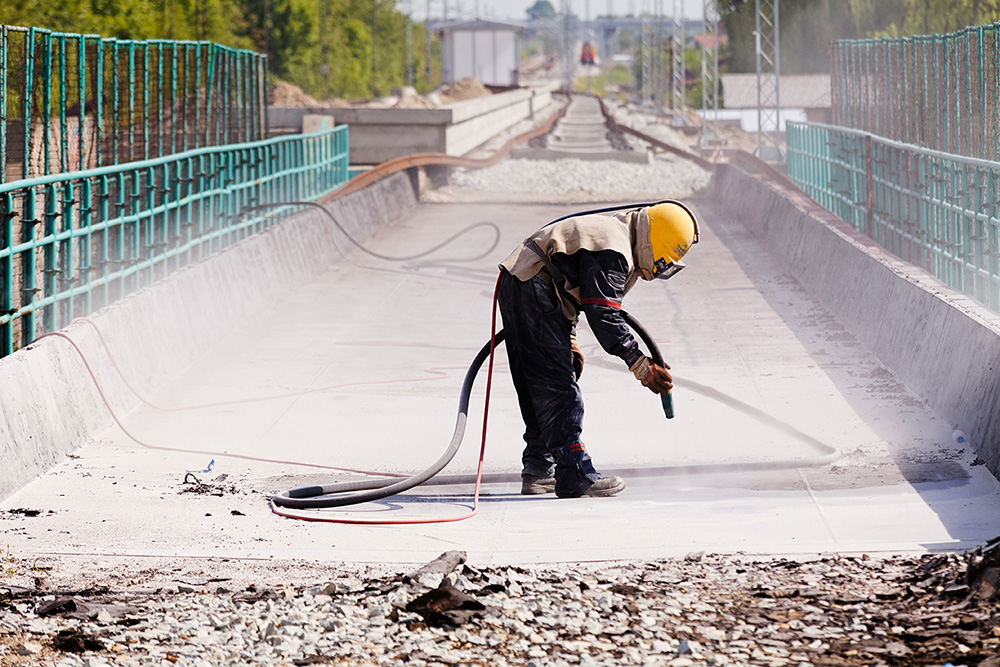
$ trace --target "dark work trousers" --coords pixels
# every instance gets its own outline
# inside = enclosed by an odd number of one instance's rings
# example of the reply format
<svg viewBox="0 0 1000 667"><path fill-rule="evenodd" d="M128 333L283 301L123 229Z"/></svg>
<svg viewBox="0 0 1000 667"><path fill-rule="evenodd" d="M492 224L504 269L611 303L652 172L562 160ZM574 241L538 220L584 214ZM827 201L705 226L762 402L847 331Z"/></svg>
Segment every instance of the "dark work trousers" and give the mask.
<svg viewBox="0 0 1000 667"><path fill-rule="evenodd" d="M524 439L526 444L522 457L522 473L539 477L555 476L556 494L562 497L578 496L599 478L580 439L584 411L582 399L573 368L570 343L571 323L563 314L553 289L537 276L523 283L504 270L500 279L499 304L505 335L505 343L511 373L525 427Z"/></svg>

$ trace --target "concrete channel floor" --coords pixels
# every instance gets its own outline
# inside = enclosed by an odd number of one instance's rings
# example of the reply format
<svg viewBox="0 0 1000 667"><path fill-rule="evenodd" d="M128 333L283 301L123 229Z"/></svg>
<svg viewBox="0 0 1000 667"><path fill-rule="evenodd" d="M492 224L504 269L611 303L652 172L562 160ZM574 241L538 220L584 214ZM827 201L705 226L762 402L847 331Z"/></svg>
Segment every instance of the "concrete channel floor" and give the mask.
<svg viewBox="0 0 1000 667"><path fill-rule="evenodd" d="M574 207L536 204L424 204L368 245L380 254L411 255L476 222L495 223L500 236L481 226L430 257L393 263L350 250L348 258L302 285L204 353L204 358L151 398L157 405L179 407L325 387L322 391L268 400L167 412L144 407L127 416L127 427L142 446L115 427L3 502L2 541L11 554L312 560L320 562L419 563L452 549L466 550L472 563L489 564L667 558L698 551L811 557L830 552L882 554L967 549L1000 534L1000 486L967 446L952 441L952 428L899 383L713 202L697 201L704 230L685 271L667 283L637 285L624 304L656 337L676 376L676 419L666 421L657 398L639 385L620 361L603 353L582 321L579 335L588 360L581 383L587 407L584 437L600 470L658 467L660 476L627 473L629 487L616 498L566 500L521 496L515 483L485 485L478 516L459 522L392 526L346 525L285 519L270 512L268 496L283 489L355 477L318 466L415 473L436 460L451 438L464 370L488 337L497 263L531 231ZM472 487L428 485L396 497L356 508L316 510L314 516L383 519L455 517L470 511ZM519 473L521 427L502 349L495 369L485 461L485 472ZM445 473L475 472L485 384L482 373L475 387L464 446ZM843 454L837 461L820 466L816 441ZM18 507L41 510L35 518L7 512ZM753 468L771 462L780 469L764 472Z"/></svg>

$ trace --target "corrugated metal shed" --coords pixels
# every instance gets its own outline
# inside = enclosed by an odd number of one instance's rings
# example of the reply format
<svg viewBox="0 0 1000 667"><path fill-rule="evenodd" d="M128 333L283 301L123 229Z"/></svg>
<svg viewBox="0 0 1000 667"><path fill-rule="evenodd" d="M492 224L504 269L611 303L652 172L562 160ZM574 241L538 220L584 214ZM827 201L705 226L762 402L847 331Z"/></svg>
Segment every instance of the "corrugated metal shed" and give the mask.
<svg viewBox="0 0 1000 667"><path fill-rule="evenodd" d="M827 108L831 107L831 79L829 75L821 74L807 74L803 75L784 75L780 77L780 108L788 109L795 108L800 109ZM757 74L726 74L721 76L723 108L738 109L757 108Z"/></svg>

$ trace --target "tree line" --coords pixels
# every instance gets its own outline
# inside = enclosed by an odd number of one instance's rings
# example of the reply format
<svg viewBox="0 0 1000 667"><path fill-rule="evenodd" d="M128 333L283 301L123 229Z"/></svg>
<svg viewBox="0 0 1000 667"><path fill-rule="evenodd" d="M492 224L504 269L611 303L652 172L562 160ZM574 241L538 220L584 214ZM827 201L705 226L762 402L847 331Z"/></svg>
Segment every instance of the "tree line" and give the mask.
<svg viewBox="0 0 1000 667"><path fill-rule="evenodd" d="M920 34L941 34L1000 20L1000 0L780 0L779 15L782 72L790 74L829 72L830 42L839 39L906 36ZM756 9L754 0L718 0L720 17L729 39L729 72L756 72L754 29L755 31Z"/></svg>
<svg viewBox="0 0 1000 667"><path fill-rule="evenodd" d="M205 40L236 48L249 49L268 54L270 76L299 85L306 93L321 99L332 97L354 98L385 95L394 87L413 81L418 90L429 90L440 77L440 49L437 39L426 34L423 24L412 22L396 6L395 0L58 0L3 0L0 4L0 24L39 27L61 32L95 34L105 37L140 40L150 39Z"/></svg>

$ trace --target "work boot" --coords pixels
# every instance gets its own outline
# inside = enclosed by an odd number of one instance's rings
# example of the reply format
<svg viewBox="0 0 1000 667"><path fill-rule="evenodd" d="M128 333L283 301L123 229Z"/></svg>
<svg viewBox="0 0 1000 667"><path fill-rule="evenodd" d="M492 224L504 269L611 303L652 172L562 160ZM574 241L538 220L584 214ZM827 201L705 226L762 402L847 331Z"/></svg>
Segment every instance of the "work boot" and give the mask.
<svg viewBox="0 0 1000 667"><path fill-rule="evenodd" d="M578 494L574 495L560 495L560 497L572 498L575 497L609 497L615 495L624 489L626 485L624 480L621 477L615 476L609 478L601 477L591 485Z"/></svg>
<svg viewBox="0 0 1000 667"><path fill-rule="evenodd" d="M539 495L554 492L556 483L554 477L538 477L527 474L522 474L522 480L521 495Z"/></svg>

